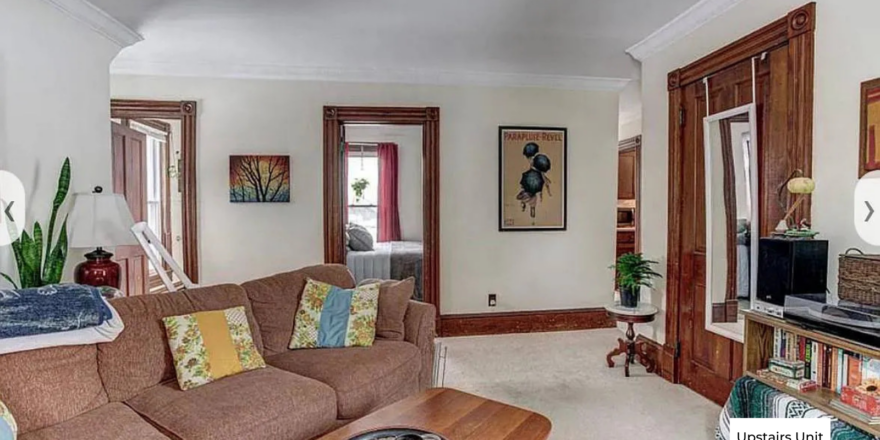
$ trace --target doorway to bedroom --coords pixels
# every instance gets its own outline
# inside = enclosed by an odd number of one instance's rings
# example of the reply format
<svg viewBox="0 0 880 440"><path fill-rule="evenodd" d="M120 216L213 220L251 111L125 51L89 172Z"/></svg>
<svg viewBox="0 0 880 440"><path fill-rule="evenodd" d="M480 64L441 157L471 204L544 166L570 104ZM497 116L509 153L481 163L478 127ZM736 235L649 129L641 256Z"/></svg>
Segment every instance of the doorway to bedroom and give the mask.
<svg viewBox="0 0 880 440"><path fill-rule="evenodd" d="M343 128L346 181L346 263L358 282L369 279L415 279L415 299L423 300L422 277L423 250L422 173L422 128L418 126L375 124L344 124Z"/></svg>
<svg viewBox="0 0 880 440"><path fill-rule="evenodd" d="M324 236L325 262L348 265L358 282L367 279L415 279L414 298L434 305L440 310L439 285L439 109L434 107L344 107L326 106L324 110Z"/></svg>

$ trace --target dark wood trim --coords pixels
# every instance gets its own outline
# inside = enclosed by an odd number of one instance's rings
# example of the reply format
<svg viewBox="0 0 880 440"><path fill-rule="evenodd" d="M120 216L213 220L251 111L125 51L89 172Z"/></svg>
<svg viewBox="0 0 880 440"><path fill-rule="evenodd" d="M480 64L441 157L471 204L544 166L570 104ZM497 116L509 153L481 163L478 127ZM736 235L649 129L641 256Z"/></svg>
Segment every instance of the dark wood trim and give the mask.
<svg viewBox="0 0 880 440"><path fill-rule="evenodd" d="M861 83L860 127L860 132L859 136L860 142L858 166L859 179L869 172L867 168L868 138L868 123L867 119L868 101L868 94L872 91L880 88L880 78Z"/></svg>
<svg viewBox="0 0 880 440"><path fill-rule="evenodd" d="M656 366L654 373L661 376L667 381L674 382L673 377L675 358L674 349L668 348L668 345L661 344L643 335L636 336L636 344L642 344L645 357Z"/></svg>
<svg viewBox="0 0 880 440"><path fill-rule="evenodd" d="M170 124L159 120L151 119L132 119L133 121L163 132L170 135L171 128Z"/></svg>
<svg viewBox="0 0 880 440"><path fill-rule="evenodd" d="M325 263L346 264L345 238L345 194L346 186L344 180L343 125L353 123L366 123L390 125L417 125L423 128L423 240L424 255L423 270L423 289L425 302L435 305L438 315L440 310L440 216L439 212L440 168L439 140L440 110L436 107L370 107L324 106L323 111L323 123L324 143L323 156L324 177L323 186L324 208L324 247Z"/></svg>
<svg viewBox="0 0 880 440"><path fill-rule="evenodd" d="M671 365L671 371L663 373L674 382L680 382L681 365L675 354L680 335L679 309L683 291L689 287L682 275L682 225L683 193L686 183L683 174L683 134L680 126L684 118L683 91L684 87L763 53L787 46L788 69L782 75L788 75L787 81L790 87L784 97L787 101L787 136L784 144L789 164L773 164L773 177L762 171L762 185L772 185L776 174L783 173L787 176L793 169L801 169L810 176L812 161L813 88L814 80L814 32L816 24L815 3L809 3L766 26L686 66L669 72L667 79L669 95L669 182L667 273L666 334L661 365ZM763 191L760 205L762 233L767 233L765 223L773 223L779 219L774 216L777 208L775 200L767 200L767 191ZM797 218L810 218L810 206L806 204L798 209Z"/></svg>
<svg viewBox="0 0 880 440"><path fill-rule="evenodd" d="M618 144L619 151L625 151L633 148L637 148L641 146L642 142L642 135L638 135L633 137L619 141L619 146Z"/></svg>
<svg viewBox="0 0 880 440"><path fill-rule="evenodd" d="M644 357L647 357L648 363L652 363L656 366L654 373L665 378L664 371L669 372L670 371L668 364L664 369L663 356L663 346L655 341L641 334L635 338L636 344L642 344Z"/></svg>
<svg viewBox="0 0 880 440"><path fill-rule="evenodd" d="M683 95L677 85L679 70L670 74L670 86L673 86L673 78L676 78L674 92L670 92L669 104L668 203L668 220L667 269L666 323L665 334L664 356L678 351L676 345L679 340L679 330L678 319L680 304L680 286L678 282L681 278L682 272L682 266L681 262L683 193L684 177L682 172L684 156L681 144L683 137L682 127L684 119ZM670 368L670 382L679 383L679 368L678 356L673 356Z"/></svg>
<svg viewBox="0 0 880 440"><path fill-rule="evenodd" d="M199 265L199 236L197 182L197 147L196 143L197 123L197 103L193 101L163 101L111 99L111 118L130 119L162 119L179 120L181 125L180 142L182 169L181 187L183 208L182 213L182 238L184 254L183 268L185 272L194 283L198 283L200 278Z"/></svg>
<svg viewBox="0 0 880 440"><path fill-rule="evenodd" d="M668 76L668 87L670 91L681 88L694 82L730 67L751 57L784 45L804 35L810 35L808 43L812 43L812 35L815 28L816 17L815 2L805 5L791 12L785 17L781 18L762 28L684 67L671 71Z"/></svg>
<svg viewBox="0 0 880 440"><path fill-rule="evenodd" d="M441 328L440 335L444 337L542 332L581 330L603 328L614 328L616 324L612 318L608 317L604 308L585 308L579 309L490 313L463 314L445 315L440 316Z"/></svg>

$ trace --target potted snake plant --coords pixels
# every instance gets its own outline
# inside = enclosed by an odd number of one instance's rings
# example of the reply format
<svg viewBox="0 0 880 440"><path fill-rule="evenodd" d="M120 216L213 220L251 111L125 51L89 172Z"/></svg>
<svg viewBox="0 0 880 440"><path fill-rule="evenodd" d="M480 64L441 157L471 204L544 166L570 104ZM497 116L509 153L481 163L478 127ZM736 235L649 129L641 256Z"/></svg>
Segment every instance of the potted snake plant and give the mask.
<svg viewBox="0 0 880 440"><path fill-rule="evenodd" d="M652 287L652 280L655 278L661 278L662 276L651 268L658 262L645 259L641 253L627 253L618 257L616 263L609 268L616 270L616 277L620 293L620 300L621 306L634 308L638 305L640 293L641 286Z"/></svg>

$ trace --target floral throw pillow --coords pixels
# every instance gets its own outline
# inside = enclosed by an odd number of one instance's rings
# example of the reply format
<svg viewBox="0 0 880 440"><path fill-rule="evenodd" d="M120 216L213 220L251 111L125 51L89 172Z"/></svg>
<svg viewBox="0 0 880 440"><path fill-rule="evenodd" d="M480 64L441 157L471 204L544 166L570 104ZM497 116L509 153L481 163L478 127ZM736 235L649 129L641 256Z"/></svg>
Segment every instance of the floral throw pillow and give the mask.
<svg viewBox="0 0 880 440"><path fill-rule="evenodd" d="M255 369L263 368L267 365L254 344L244 307L240 306L224 310L209 311L163 318L167 337L174 361L178 384L182 390L188 390L214 381L224 377Z"/></svg>
<svg viewBox="0 0 880 440"><path fill-rule="evenodd" d="M354 289L344 289L310 279L304 288L298 311L295 317L295 325L289 349L371 346L375 340L380 285L378 283L361 286Z"/></svg>
<svg viewBox="0 0 880 440"><path fill-rule="evenodd" d="M0 401L0 440L15 440L17 436L17 425L8 408Z"/></svg>

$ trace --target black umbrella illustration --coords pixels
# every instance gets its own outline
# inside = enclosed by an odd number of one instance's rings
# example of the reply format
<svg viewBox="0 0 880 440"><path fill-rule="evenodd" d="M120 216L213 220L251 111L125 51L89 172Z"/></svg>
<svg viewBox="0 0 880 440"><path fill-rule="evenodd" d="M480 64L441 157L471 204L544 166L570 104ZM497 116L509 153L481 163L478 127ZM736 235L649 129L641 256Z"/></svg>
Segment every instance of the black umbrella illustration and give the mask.
<svg viewBox="0 0 880 440"><path fill-rule="evenodd" d="M527 205L530 209L530 215L534 226L534 220L536 216L536 207L539 201L543 201L543 192L546 186L548 196L553 197L550 188L551 181L546 174L551 168L551 162L548 156L540 152L540 148L537 143L531 142L525 145L523 149L523 154L529 162L529 169L523 173L520 182L521 189L516 198L521 204L522 211L525 211Z"/></svg>

